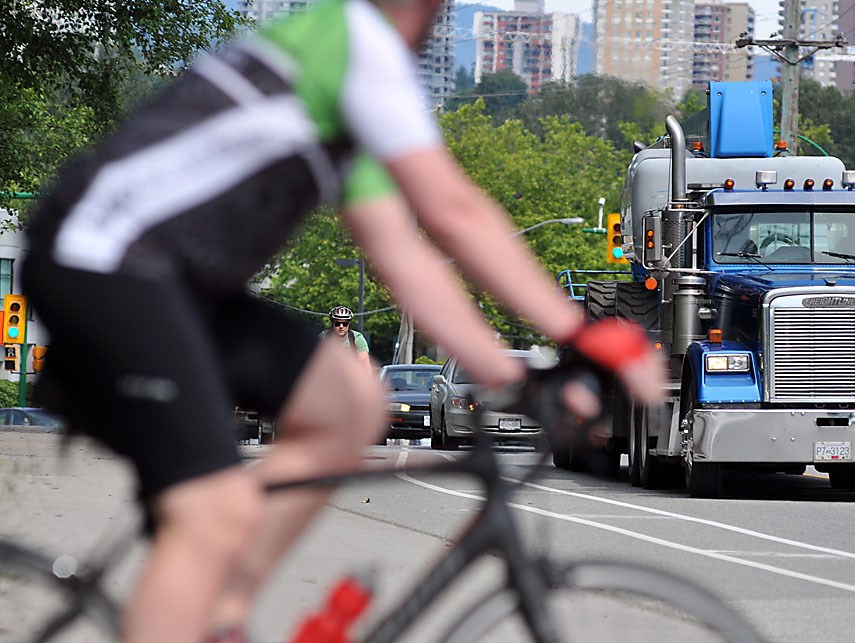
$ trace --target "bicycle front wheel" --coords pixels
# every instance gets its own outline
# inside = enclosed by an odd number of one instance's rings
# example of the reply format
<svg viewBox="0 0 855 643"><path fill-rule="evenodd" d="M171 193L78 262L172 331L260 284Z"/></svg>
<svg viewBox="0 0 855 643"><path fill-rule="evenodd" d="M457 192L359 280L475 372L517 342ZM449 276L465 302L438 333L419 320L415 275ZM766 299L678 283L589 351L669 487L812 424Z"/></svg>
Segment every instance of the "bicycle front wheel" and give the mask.
<svg viewBox="0 0 855 643"><path fill-rule="evenodd" d="M93 585L75 576L76 563L71 557L62 556L54 560L13 543L0 541L0 641L12 643L98 643L118 640L118 611L112 601Z"/></svg>
<svg viewBox="0 0 855 643"><path fill-rule="evenodd" d="M760 643L763 639L743 616L709 592L692 583L664 572L633 564L593 561L574 564L559 570L546 571L550 578L549 605L559 641L608 643L625 641L658 643L697 642ZM477 603L450 629L442 640L448 643L470 643L474 641L488 641L494 643L534 641L533 637L519 610L519 601L509 589L502 588Z"/></svg>

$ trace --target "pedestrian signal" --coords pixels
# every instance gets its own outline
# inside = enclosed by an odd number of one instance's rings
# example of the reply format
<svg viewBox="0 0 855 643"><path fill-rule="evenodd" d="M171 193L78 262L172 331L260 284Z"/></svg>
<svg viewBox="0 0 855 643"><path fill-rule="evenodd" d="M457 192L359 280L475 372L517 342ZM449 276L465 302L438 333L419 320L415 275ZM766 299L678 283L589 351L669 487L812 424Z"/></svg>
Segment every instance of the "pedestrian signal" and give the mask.
<svg viewBox="0 0 855 643"><path fill-rule="evenodd" d="M610 263L619 263L624 264L629 263L624 256L622 245L623 245L623 240L619 213L611 213L607 215L607 225L606 230L608 254L606 259Z"/></svg>
<svg viewBox="0 0 855 643"><path fill-rule="evenodd" d="M25 341L27 308L27 299L22 295L6 294L4 297L4 309L3 314L4 318L3 337L3 343L21 344Z"/></svg>
<svg viewBox="0 0 855 643"><path fill-rule="evenodd" d="M33 371L39 373L44 367L44 362L47 351L47 347L43 346L33 345L32 350L32 361Z"/></svg>
<svg viewBox="0 0 855 643"><path fill-rule="evenodd" d="M16 372L20 372L19 363L20 347L16 344L8 344L4 346L4 369L9 371Z"/></svg>

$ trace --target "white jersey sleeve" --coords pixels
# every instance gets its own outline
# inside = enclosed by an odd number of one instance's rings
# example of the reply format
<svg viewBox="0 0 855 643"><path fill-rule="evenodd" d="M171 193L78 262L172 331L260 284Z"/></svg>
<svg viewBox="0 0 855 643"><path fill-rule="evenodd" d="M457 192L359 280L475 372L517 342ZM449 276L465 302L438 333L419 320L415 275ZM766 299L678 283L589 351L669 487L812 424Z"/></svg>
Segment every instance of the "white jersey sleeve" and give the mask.
<svg viewBox="0 0 855 643"><path fill-rule="evenodd" d="M415 57L379 10L365 0L349 0L346 5L346 18L350 28L349 64L342 88L341 101L341 113L346 126L358 145L382 162L386 162L411 152L442 146L442 138L435 120L424 99L417 75Z"/></svg>

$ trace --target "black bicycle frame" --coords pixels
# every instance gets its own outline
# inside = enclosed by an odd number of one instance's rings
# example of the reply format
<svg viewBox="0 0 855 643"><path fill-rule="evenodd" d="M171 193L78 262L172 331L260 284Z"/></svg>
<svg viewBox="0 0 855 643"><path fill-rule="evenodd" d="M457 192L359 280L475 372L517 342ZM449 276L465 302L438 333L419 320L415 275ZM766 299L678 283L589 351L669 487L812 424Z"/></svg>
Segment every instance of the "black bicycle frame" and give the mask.
<svg viewBox="0 0 855 643"><path fill-rule="evenodd" d="M425 606L433 602L441 592L463 574L470 564L486 553L496 553L506 562L506 586L515 592L524 617L538 643L552 643L559 640L547 602L548 586L546 577L525 552L519 532L508 506L509 497L517 486L503 478L493 450L492 440L482 432L476 430L473 449L460 459L439 463L353 472L313 479L269 484L266 488L267 492L319 486L334 486L340 483L401 473L460 473L473 476L483 483L486 495L484 507L455 540L455 544L413 588L400 603L367 634L365 641L372 643L390 643L399 639L420 615Z"/></svg>

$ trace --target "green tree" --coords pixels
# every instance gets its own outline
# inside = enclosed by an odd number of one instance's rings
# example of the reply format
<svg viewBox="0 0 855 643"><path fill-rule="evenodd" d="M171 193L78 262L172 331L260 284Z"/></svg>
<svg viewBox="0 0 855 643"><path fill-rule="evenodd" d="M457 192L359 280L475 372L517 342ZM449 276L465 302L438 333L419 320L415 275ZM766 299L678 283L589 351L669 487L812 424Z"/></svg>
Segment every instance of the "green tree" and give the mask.
<svg viewBox="0 0 855 643"><path fill-rule="evenodd" d="M567 116L548 116L538 123L543 135L537 135L525 128L520 120L509 120L496 127L487 113L483 100L441 117L441 123L448 146L468 175L507 210L518 228L523 229L545 220L576 216L584 218L586 227L597 225L598 198L605 197L610 212L619 206L622 177L630 157L630 151L617 151L609 142L586 133L580 124L572 122ZM604 237L585 234L580 226L566 227L560 224L551 224L526 232L525 238L548 272L555 275L563 269L605 267L606 246ZM523 346L536 340L537 335L498 307L491 298L476 295L488 318L502 335Z"/></svg>
<svg viewBox="0 0 855 643"><path fill-rule="evenodd" d="M475 84L474 78L474 74L462 65L459 65L455 73L455 92L462 92L474 88Z"/></svg>
<svg viewBox="0 0 855 643"><path fill-rule="evenodd" d="M606 139L618 148L626 147L626 140L621 123L636 123L640 131L664 130L664 118L674 109L671 99L665 94L658 93L640 84L628 83L617 78L584 74L574 84L550 83L544 86L539 93L518 107L514 116L522 120L527 128L536 133L541 133L541 120L548 116L566 115L572 120L579 123L587 134Z"/></svg>
<svg viewBox="0 0 855 643"><path fill-rule="evenodd" d="M142 0L107 2L100 0L13 0L0 14L0 137L0 191L38 191L73 152L112 128L130 103L139 101L139 91L128 91L128 82L134 79L139 90L140 73L144 77L171 76L179 72L197 51L230 34L241 23L236 13L228 10L221 0L174 0L158 3ZM0 207L9 205L8 199L0 198Z"/></svg>
<svg viewBox="0 0 855 643"><path fill-rule="evenodd" d="M311 214L287 245L260 277L269 277L269 287L263 291L265 296L299 311L305 319L317 323L319 328L328 326L327 312L335 305L346 305L356 312L358 304L359 284L359 270L355 267L336 266L335 259L358 258L362 256L341 224L335 211L330 208L321 208ZM364 304L365 311L364 330L369 339L372 355L387 362L391 357L401 317L384 286L374 278L369 265L366 265Z"/></svg>

